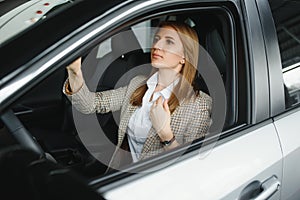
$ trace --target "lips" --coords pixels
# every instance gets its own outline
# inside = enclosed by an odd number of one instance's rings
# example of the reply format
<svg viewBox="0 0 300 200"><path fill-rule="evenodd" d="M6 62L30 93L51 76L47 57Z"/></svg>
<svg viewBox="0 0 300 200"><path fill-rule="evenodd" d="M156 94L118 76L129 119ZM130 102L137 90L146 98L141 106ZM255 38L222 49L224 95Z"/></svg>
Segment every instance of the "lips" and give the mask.
<svg viewBox="0 0 300 200"><path fill-rule="evenodd" d="M153 58L163 58L161 55L154 53L152 55Z"/></svg>

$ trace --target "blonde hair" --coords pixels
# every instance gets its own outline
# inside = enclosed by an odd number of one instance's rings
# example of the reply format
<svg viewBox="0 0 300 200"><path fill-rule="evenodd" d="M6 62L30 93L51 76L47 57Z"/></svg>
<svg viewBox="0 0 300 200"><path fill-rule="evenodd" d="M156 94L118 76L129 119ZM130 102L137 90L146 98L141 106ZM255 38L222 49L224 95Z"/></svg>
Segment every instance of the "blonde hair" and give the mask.
<svg viewBox="0 0 300 200"><path fill-rule="evenodd" d="M182 68L180 72L181 78L179 82L173 90L168 102L171 113L173 113L179 104L180 101L186 99L190 99L194 91L198 97L199 91L195 86L195 82L194 82L197 70L199 49L199 43L198 36L195 30L188 26L187 24L175 22L162 22L157 28L169 27L173 28L178 34L180 38L183 45L184 51L185 63ZM135 106L142 106L142 99L144 95L148 88L146 84L143 85L136 89L131 96L130 103Z"/></svg>

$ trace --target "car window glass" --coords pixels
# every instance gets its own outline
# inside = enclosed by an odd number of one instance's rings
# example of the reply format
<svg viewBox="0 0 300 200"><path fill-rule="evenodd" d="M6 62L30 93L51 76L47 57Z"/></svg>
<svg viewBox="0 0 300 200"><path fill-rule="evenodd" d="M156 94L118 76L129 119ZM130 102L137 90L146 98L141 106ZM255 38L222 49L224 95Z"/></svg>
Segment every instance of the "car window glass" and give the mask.
<svg viewBox="0 0 300 200"><path fill-rule="evenodd" d="M281 57L283 78L284 82L285 97L286 107L289 108L300 104L300 19L299 15L300 11L300 2L291 0L285 1L273 1L269 0L276 27L279 45Z"/></svg>
<svg viewBox="0 0 300 200"><path fill-rule="evenodd" d="M151 46L152 40L151 41L152 35L152 34L151 30L146 28L147 27L151 27L151 21L149 20L142 22L135 25L131 27L131 28L137 39L144 53L149 52L150 52L149 46Z"/></svg>
<svg viewBox="0 0 300 200"><path fill-rule="evenodd" d="M102 58L106 55L112 51L111 42L111 38L108 38L108 39L99 44L98 50L96 56L97 59L101 59Z"/></svg>
<svg viewBox="0 0 300 200"><path fill-rule="evenodd" d="M101 42L91 51L88 54L83 61L83 71L86 76L86 83L92 91L104 91L127 86L134 77L141 74L149 76L151 70L150 51L152 46L154 33L157 29L157 25L164 21L177 21L185 23L196 30L199 35L202 52L200 53L203 57L199 58L198 68L199 72L199 86L202 91L208 94L210 93L203 77L203 66L213 63L216 67L218 74L221 78L223 88L225 87L227 99L227 108L228 112L224 123L221 127L227 130L238 125L245 122L240 120L244 120L244 114L240 114L240 118L236 119L237 103L233 91L237 89L235 81L237 77L233 76L232 53L235 49L231 46L234 39L230 37L231 31L228 22L223 15L210 12L202 13L164 15L157 17L126 27L109 38ZM100 125L107 136L115 145L118 139L110 132L117 133L120 120L120 113L117 111L109 114L97 114L97 118ZM210 15L211 21L206 23L203 19ZM106 46L108 49L101 49ZM95 69L88 69L93 66ZM243 111L243 108L238 109ZM105 51L105 53L100 52Z"/></svg>
<svg viewBox="0 0 300 200"><path fill-rule="evenodd" d="M144 29L148 26L155 27L161 22L166 20L184 22L196 30L199 37L199 42L205 56L199 57L197 80L199 89L207 94L213 95L206 84L204 69L209 64L213 64L216 68L216 75L214 81L219 77L225 90L227 99L226 103L227 112L226 119L222 126L225 130L242 124L245 118L244 105L245 95L240 91L241 98L234 96L238 92L232 92L238 89L235 82L237 78L233 72L235 67L232 63L235 58L234 51L241 52L234 49L234 39L230 36L233 31L223 14L210 11L202 12L178 13L160 16L128 26L111 37L103 39L98 38L99 43L88 47L87 54L83 56L82 66L87 86L92 91L105 91L127 85L133 78L129 71L141 69L138 73L150 75L151 67L149 69L151 45L153 41L153 34L155 29ZM110 148L107 141L97 139L99 133L98 129L101 128L111 143L118 144L118 126L120 122L120 111L96 115L97 129L87 125L83 126L85 136L90 130L96 138L89 138L86 145L80 135L73 115L82 115L72 108L71 103L61 91L67 76L65 69L61 68L38 85L14 104L13 109L18 118L41 145L45 151L50 153L60 164L75 169L89 178L104 173L107 166L98 160L97 156L105 155L108 163L113 155L115 148ZM181 141L186 130L181 130L177 140ZM125 48L128 41L134 48L129 50ZM181 118L178 123L188 123L187 119ZM241 105L240 109L236 109L236 105ZM191 142L196 138L192 138L187 142ZM203 20L210 17L211 21ZM242 87L241 91L247 91ZM241 81L246 79L240 77ZM92 115L83 115L89 117ZM239 118L235 119L237 114ZM200 138L196 140L201 142ZM143 66L140 68L135 66Z"/></svg>

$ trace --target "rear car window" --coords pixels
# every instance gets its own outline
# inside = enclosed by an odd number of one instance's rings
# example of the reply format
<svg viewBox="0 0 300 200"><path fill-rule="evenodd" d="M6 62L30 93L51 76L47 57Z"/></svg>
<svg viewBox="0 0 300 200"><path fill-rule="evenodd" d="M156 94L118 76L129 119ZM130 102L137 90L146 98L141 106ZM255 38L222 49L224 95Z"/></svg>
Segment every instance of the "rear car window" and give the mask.
<svg viewBox="0 0 300 200"><path fill-rule="evenodd" d="M284 82L286 108L294 107L300 105L300 19L299 15L300 9L300 2L291 0L287 1L273 1L269 0L276 27L279 45L281 57L283 78Z"/></svg>

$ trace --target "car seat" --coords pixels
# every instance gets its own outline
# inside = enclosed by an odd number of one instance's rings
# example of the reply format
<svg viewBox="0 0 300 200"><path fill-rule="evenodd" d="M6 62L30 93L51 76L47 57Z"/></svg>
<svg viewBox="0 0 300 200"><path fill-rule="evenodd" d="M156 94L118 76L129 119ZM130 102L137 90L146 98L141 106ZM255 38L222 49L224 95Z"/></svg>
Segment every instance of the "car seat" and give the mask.
<svg viewBox="0 0 300 200"><path fill-rule="evenodd" d="M230 58L226 52L230 52L226 48L225 42L229 42L227 41L223 40L220 34L218 29L216 27L212 27L206 32L205 45L206 49L209 54L218 68L224 83L226 95L226 101L227 105L226 110L226 115L224 128L226 129L230 127L234 124L236 120L236 116L235 112L236 106L234 84L235 84L234 71L233 66L229 66L229 62ZM222 34L225 35L224 38L229 38L224 34L228 34L223 29Z"/></svg>
<svg viewBox="0 0 300 200"><path fill-rule="evenodd" d="M88 86L91 91L103 91L113 89L115 88L120 79L124 77L131 70L138 66L145 64L150 63L150 54L144 53L137 39L132 30L127 30L111 37L111 51L102 57L97 59L98 50L102 47L98 45L98 46L92 50L83 62L82 67L86 82ZM112 116L117 116L121 115L118 110L114 115L110 112L105 114L96 114L101 127L106 134L109 139L115 143L117 142L117 136L119 119ZM132 74L127 76L126 81L122 82L122 85L118 84L118 87L127 85L132 78ZM96 66L94 69L84 70L92 66Z"/></svg>

